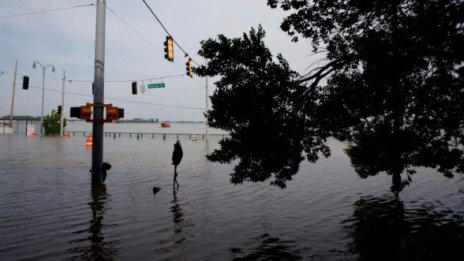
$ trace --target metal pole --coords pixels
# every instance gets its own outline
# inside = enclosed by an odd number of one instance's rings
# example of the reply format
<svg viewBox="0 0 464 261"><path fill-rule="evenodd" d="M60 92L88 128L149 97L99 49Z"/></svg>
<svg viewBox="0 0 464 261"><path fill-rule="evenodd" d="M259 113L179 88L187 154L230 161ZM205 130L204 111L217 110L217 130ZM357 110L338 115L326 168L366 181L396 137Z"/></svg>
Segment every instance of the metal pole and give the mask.
<svg viewBox="0 0 464 261"><path fill-rule="evenodd" d="M64 135L64 114L65 110L64 106L65 90L65 85L66 77L65 70L63 70L63 76L62 93L61 111L60 126L60 136L63 137Z"/></svg>
<svg viewBox="0 0 464 261"><path fill-rule="evenodd" d="M104 93L104 72L105 50L105 26L106 4L106 0L97 0L96 29L95 58L94 76L95 90L94 96L93 127L92 167L92 185L97 186L103 184L103 135L104 131L103 126L103 115Z"/></svg>
<svg viewBox="0 0 464 261"><path fill-rule="evenodd" d="M209 100L208 91L208 78L206 75L206 83L205 87L206 91L205 113L207 113L209 104L208 105ZM209 131L208 126L208 122L206 122L206 139L208 142L208 133Z"/></svg>
<svg viewBox="0 0 464 261"><path fill-rule="evenodd" d="M45 87L44 89L45 83L45 74L46 66L41 65L41 66L43 70L43 74L42 89L42 95L41 112L41 127L40 131L42 135L43 133L43 124L44 108L44 99Z"/></svg>
<svg viewBox="0 0 464 261"><path fill-rule="evenodd" d="M18 63L17 59L15 63L14 76L12 90L11 108L10 109L9 127L12 128L12 121L14 110L15 91L16 80L17 70L17 68Z"/></svg>

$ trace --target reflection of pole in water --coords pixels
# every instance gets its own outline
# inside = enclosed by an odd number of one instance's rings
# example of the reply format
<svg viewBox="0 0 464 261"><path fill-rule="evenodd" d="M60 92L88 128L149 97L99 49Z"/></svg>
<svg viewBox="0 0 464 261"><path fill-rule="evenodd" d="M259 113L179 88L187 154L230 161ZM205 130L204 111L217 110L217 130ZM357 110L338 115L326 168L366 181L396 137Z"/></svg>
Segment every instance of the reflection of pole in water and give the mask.
<svg viewBox="0 0 464 261"><path fill-rule="evenodd" d="M111 245L113 244L104 242L104 238L102 231L102 222L104 218L105 210L104 204L106 201L107 196L105 184L100 186L92 186L92 202L88 203L91 207L92 213L92 219L90 223L89 231L90 235L89 237L91 244L90 249L90 253L88 253L87 257L91 257L92 260L105 260L112 259L115 249Z"/></svg>
<svg viewBox="0 0 464 261"><path fill-rule="evenodd" d="M104 203L106 199L106 185L101 185L103 186L98 186L92 187L91 192L92 200L89 204L91 208L92 214L92 219L90 222L90 226L89 231L91 234L90 238L93 244L98 244L100 240L99 239L101 236L101 227L103 219L104 213Z"/></svg>
<svg viewBox="0 0 464 261"><path fill-rule="evenodd" d="M184 217L183 213L177 198L177 194L176 191L173 191L173 199L171 208L171 212L173 215L173 221L176 226L175 230L175 233L180 233L182 230L182 223L184 219L183 217Z"/></svg>
<svg viewBox="0 0 464 261"><path fill-rule="evenodd" d="M72 240L70 243L76 243L78 246L69 250L69 253L78 254L75 258L86 260L112 260L116 252L116 241L105 241L105 236L103 235L102 228L105 211L106 211L105 204L107 197L105 184L100 186L92 186L91 191L91 201L87 204L90 206L92 214L88 230L73 232L77 234L84 233L87 235L82 239ZM89 244L83 246L82 244L88 241Z"/></svg>

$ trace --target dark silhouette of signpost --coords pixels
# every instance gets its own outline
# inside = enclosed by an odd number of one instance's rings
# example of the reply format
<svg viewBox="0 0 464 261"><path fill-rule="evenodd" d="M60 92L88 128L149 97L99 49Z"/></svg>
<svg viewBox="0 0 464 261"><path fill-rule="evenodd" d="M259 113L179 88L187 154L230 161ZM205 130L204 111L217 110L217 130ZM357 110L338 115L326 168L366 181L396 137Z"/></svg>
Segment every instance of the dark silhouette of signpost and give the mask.
<svg viewBox="0 0 464 261"><path fill-rule="evenodd" d="M173 188L175 189L176 184L178 189L179 185L179 184L177 180L177 167L180 163L182 159L183 155L183 152L181 144L179 140L177 140L177 141L174 145L174 149L172 157L172 163L174 166L174 173Z"/></svg>

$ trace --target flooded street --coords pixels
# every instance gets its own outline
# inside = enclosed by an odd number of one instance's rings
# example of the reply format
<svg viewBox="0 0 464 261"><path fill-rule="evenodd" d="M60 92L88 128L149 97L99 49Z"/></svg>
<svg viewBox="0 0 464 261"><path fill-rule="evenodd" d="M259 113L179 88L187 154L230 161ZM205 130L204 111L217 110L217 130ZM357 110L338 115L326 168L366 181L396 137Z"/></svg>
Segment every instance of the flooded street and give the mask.
<svg viewBox="0 0 464 261"><path fill-rule="evenodd" d="M234 165L224 165L208 162L205 156L218 146L219 137L196 141L180 138L185 155L178 168L180 188L174 192L172 186L174 168L171 164L172 149L176 139L145 136L139 139L126 137L119 138L107 137L104 142L104 160L112 164L104 187L92 190L90 173L91 149L85 148L85 136L77 135L67 139L56 137L41 137L29 138L22 135L2 135L0 137L0 260L61 260L65 259L146 260L392 260L409 260L410 256L441 257L445 260L461 260L464 256L462 246L464 235L464 178L460 175L451 180L431 169L417 169L412 184L403 190L397 200L390 191L391 177L383 173L367 179L361 179L352 168L340 142L331 141L333 155L314 164L304 161L294 179L288 182L286 190L271 186L269 182L234 185L228 180ZM155 186L162 188L155 196L152 192Z"/></svg>

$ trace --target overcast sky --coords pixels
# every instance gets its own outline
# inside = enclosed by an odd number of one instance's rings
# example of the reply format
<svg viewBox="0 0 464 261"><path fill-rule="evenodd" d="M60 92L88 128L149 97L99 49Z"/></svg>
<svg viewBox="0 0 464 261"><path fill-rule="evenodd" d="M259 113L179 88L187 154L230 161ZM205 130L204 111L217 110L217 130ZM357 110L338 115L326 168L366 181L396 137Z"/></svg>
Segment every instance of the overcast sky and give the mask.
<svg viewBox="0 0 464 261"><path fill-rule="evenodd" d="M51 68L47 67L45 79L45 114L49 114L61 101L63 71L66 70L65 95L65 115L69 118L69 107L79 106L94 100L91 94L91 85L94 75L94 59L96 6L87 6L51 12L10 17L5 16L32 12L58 9L96 3L96 0L17 0L13 1L1 0L0 21L0 71L6 72L0 75L0 116L9 115L11 102L15 60L18 60L18 73L15 98L14 115L40 116L42 91L42 69L39 65L34 71L32 65L35 60L45 65L54 65L56 71L52 73ZM125 109L125 118L157 118L161 120L183 120L202 121L205 108L205 79L197 77L191 78L185 75L185 58L179 49L175 46L175 62L171 63L164 59L164 42L166 34L145 5L142 0L107 0L107 5L113 12L107 9L106 14L105 95L105 103L109 103ZM308 42L291 43L289 36L282 32L279 27L285 13L268 7L265 0L146 0L174 38L196 62L203 63L202 58L197 55L201 41L223 34L229 37L238 37L261 24L267 34L266 43L274 55L281 52L295 70L303 74L312 61L311 48ZM153 80L152 83L163 82L167 85L164 89L146 89L144 94L132 95L130 81L171 76L177 77ZM22 75L27 75L31 78L29 91L21 89ZM210 82L209 95L214 92L214 78ZM149 85L149 81L138 81L138 85Z"/></svg>

